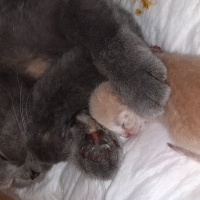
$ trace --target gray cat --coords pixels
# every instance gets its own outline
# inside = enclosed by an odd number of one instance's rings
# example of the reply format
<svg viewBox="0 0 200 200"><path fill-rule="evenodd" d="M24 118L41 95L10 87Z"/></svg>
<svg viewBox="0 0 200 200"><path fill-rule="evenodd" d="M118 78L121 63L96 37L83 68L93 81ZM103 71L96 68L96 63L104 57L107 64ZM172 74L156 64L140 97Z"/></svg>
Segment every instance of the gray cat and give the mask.
<svg viewBox="0 0 200 200"><path fill-rule="evenodd" d="M138 27L130 15L111 1L103 0L45 0L41 1L37 0L0 0L0 65L9 68L31 75L37 74L36 66L44 71L49 68L36 84L30 95L30 99L27 103L31 110L27 124L23 118L21 124L26 124L26 131L27 142L20 140L35 159L37 163L45 163L49 165L72 158L78 166L86 172L102 178L110 177L119 166L120 156L120 147L119 143L113 134L98 132L97 137L91 137L88 141L88 126L76 126L81 124L77 117L83 113L75 114L80 110L88 106L89 96L96 86L103 81L108 79L129 107L134 109L139 115L145 117L156 116L162 113L169 96L169 88L164 82L166 78L166 69L162 62L155 57L143 41ZM15 117L6 120L9 128L9 123L17 125ZM18 116L22 112L18 102ZM20 136L20 129L14 129ZM89 115L85 114L86 119L90 119ZM15 136L11 128L10 134ZM92 153L89 147L94 148Z"/></svg>

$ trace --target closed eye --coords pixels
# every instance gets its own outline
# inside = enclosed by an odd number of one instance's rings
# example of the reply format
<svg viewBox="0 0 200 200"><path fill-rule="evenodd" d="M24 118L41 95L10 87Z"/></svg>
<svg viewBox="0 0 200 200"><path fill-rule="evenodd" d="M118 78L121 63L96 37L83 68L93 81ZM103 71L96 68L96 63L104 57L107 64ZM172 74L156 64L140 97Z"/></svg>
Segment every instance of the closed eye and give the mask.
<svg viewBox="0 0 200 200"><path fill-rule="evenodd" d="M0 161L7 161L7 158L1 154L0 155Z"/></svg>
<svg viewBox="0 0 200 200"><path fill-rule="evenodd" d="M115 125L120 126L122 126L122 124L121 120L117 118L117 119L114 120Z"/></svg>

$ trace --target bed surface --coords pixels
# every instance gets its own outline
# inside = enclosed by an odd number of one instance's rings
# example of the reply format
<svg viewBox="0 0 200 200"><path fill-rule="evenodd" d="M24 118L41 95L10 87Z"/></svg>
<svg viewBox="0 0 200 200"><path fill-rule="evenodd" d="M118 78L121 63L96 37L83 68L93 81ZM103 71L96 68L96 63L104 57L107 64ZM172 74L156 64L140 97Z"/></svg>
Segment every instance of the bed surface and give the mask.
<svg viewBox="0 0 200 200"><path fill-rule="evenodd" d="M109 200L189 200L199 199L200 195L199 185L200 183L200 163L179 154L171 150L166 144L166 143L171 141L165 128L161 123L153 123L148 125L144 131L135 139L130 139L123 142L124 154L124 160L120 169L115 177L109 181L102 181L90 179L69 163L61 163L55 166L48 174L45 180L41 183L25 189L18 190L18 193L21 198L27 200Z"/></svg>
<svg viewBox="0 0 200 200"><path fill-rule="evenodd" d="M32 200L127 200L200 200L200 163L173 151L167 146L167 142L172 142L166 129L161 123L156 122L149 124L137 138L123 141L124 159L121 167L116 175L112 180L106 181L102 181L90 179L69 163L61 163L55 166L47 175L44 181L28 188L17 190L17 194L21 199ZM151 45L157 45L162 47L165 51L195 54L200 54L200 0L153 0L149 1L137 0L126 0L121 2L126 8L132 12L142 29L146 41Z"/></svg>

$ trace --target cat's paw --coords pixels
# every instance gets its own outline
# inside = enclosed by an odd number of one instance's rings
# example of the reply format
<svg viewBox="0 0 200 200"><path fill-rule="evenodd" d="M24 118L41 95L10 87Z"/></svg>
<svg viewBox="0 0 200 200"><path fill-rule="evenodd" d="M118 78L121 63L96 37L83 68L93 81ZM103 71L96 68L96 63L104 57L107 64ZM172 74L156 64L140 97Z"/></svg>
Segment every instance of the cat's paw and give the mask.
<svg viewBox="0 0 200 200"><path fill-rule="evenodd" d="M113 135L108 135L102 130L98 130L95 132L93 132L89 134L86 134L81 143L76 154L77 158L76 156L78 162L80 166L86 173L93 174L98 177L103 178L110 178L113 174L118 168L119 164L119 152L118 152L120 147L117 141L111 136Z"/></svg>
<svg viewBox="0 0 200 200"><path fill-rule="evenodd" d="M167 76L167 71L165 66L157 57L156 59L152 54L152 58L145 62L133 72L131 76L125 80L117 81L114 85L117 91L121 96L126 104L136 112L139 116L147 119L152 118L158 117L164 113L165 107L169 99L171 91L169 87L166 82Z"/></svg>
<svg viewBox="0 0 200 200"><path fill-rule="evenodd" d="M119 167L121 159L121 148L119 143L116 137L112 133L107 130L103 128L87 114L83 113L79 113L73 121L71 128L71 132L72 132L75 143L74 153L73 154L73 158L75 161L83 171L90 175L93 175L99 178L107 179L112 177L115 173Z"/></svg>

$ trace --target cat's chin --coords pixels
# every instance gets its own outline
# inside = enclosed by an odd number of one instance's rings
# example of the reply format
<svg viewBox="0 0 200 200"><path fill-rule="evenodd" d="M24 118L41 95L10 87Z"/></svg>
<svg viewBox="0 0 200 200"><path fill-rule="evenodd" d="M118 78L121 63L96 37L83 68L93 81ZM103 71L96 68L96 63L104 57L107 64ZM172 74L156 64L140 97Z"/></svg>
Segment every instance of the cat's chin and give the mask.
<svg viewBox="0 0 200 200"><path fill-rule="evenodd" d="M34 184L41 182L45 177L46 173L43 173L43 174L36 178L37 179L31 180L27 180L19 178L15 178L12 183L12 186L10 187L17 188L22 188L27 187Z"/></svg>

